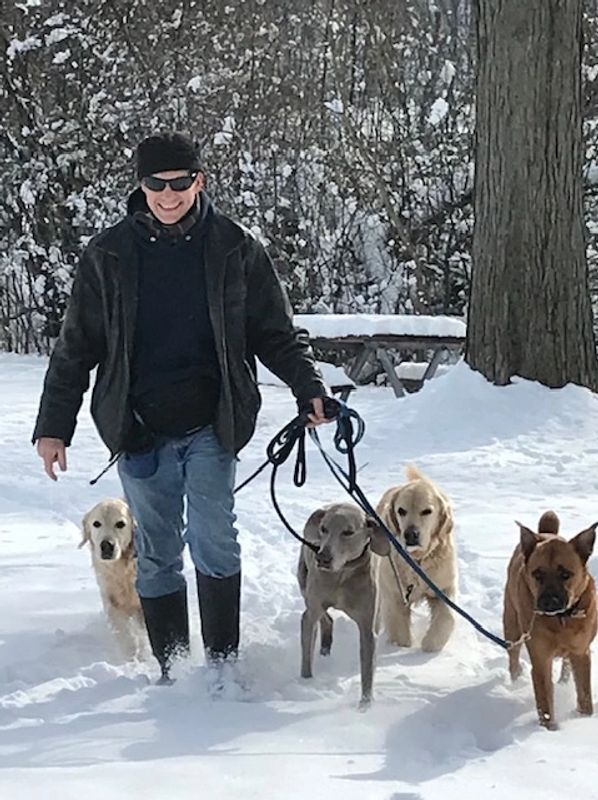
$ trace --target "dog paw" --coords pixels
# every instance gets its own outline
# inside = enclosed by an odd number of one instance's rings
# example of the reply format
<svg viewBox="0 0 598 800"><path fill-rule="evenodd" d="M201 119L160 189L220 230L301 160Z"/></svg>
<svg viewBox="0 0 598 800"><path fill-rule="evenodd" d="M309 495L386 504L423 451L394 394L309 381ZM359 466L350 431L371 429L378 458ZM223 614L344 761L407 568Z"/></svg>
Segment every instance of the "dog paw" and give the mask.
<svg viewBox="0 0 598 800"><path fill-rule="evenodd" d="M550 731L554 731L558 730L558 725L554 719L547 713L542 713L539 717L539 724L543 727Z"/></svg>
<svg viewBox="0 0 598 800"><path fill-rule="evenodd" d="M408 648L412 646L412 639L410 634L402 634L400 635L389 635L388 639L389 643L397 647Z"/></svg>
<svg viewBox="0 0 598 800"><path fill-rule="evenodd" d="M578 704L577 711L580 715L585 716L593 716L593 708L592 704L588 705L584 704L582 705Z"/></svg>
<svg viewBox="0 0 598 800"><path fill-rule="evenodd" d="M329 656L331 652L331 647L329 646L322 646L320 649L320 655L325 656Z"/></svg>
<svg viewBox="0 0 598 800"><path fill-rule="evenodd" d="M424 652L438 652L443 649L447 641L447 637L428 633L423 638L421 647Z"/></svg>

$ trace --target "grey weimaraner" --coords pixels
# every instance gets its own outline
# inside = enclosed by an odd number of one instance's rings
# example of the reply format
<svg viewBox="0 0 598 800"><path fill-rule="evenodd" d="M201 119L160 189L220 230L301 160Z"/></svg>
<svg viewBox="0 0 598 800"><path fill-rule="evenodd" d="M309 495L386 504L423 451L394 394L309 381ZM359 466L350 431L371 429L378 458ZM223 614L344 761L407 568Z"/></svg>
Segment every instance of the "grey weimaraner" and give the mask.
<svg viewBox="0 0 598 800"><path fill-rule="evenodd" d="M321 653L328 656L332 643L333 620L326 610L331 607L341 610L357 623L360 635L360 653L362 690L361 705L367 705L371 699L374 665L374 620L376 604L376 583L371 557L371 550L380 555L388 555L389 541L374 521L356 506L346 502L323 507L311 514L304 528L304 538L318 546L317 553L302 544L298 567L298 581L306 606L301 626L302 661L301 677L312 678L312 660L318 621L321 633Z"/></svg>

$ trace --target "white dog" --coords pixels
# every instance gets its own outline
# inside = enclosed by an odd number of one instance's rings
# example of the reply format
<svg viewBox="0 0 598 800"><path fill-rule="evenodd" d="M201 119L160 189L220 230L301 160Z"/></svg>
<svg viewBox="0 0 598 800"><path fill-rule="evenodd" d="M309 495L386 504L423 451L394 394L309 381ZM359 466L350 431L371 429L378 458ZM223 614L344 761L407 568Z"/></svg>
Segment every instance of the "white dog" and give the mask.
<svg viewBox="0 0 598 800"><path fill-rule="evenodd" d="M452 599L456 599L457 585L457 560L453 531L454 525L451 504L446 495L430 480L411 465L407 470L408 483L387 490L378 505L377 512L390 530L397 536L403 546L438 586ZM392 547L388 558L379 559L379 618L391 642L399 646L408 647L412 645L411 620L411 608L425 601L430 609L430 624L422 642L422 650L430 652L439 651L445 646L454 628L454 615L451 609L441 601L397 553Z"/></svg>
<svg viewBox="0 0 598 800"><path fill-rule="evenodd" d="M92 561L105 612L125 658L140 657L147 647L144 621L140 601L135 587L136 573L136 564L133 539L134 521L126 502L119 499L106 499L94 506L83 518L83 536L79 548L89 542L92 554Z"/></svg>

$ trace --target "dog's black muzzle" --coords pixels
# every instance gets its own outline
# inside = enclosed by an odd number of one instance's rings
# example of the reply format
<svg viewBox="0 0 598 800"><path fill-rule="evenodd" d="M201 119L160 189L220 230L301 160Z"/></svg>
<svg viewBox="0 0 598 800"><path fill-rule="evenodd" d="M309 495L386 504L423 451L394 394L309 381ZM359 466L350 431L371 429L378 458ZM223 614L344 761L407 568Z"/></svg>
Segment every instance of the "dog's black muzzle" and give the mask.
<svg viewBox="0 0 598 800"><path fill-rule="evenodd" d="M420 534L418 529L413 526L408 526L404 532L405 542L408 547L416 547L420 545Z"/></svg>
<svg viewBox="0 0 598 800"><path fill-rule="evenodd" d="M569 600L567 594L562 591L552 590L554 591L545 591L540 594L537 601L537 611L544 614L558 614L564 612L567 608Z"/></svg>
<svg viewBox="0 0 598 800"><path fill-rule="evenodd" d="M115 548L114 544L107 540L103 540L100 545L100 551L102 560L111 560L114 558Z"/></svg>

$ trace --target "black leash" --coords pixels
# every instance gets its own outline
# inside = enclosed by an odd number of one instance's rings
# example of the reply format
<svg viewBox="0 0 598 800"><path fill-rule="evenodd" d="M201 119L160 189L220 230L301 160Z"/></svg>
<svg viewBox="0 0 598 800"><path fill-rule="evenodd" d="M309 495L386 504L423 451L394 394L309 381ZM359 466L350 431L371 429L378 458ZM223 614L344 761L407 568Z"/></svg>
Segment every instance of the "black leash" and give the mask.
<svg viewBox="0 0 598 800"><path fill-rule="evenodd" d="M306 465L305 440L306 426L309 420L306 412L300 414L283 427L268 444L266 452L268 457L260 467L238 486L234 490L234 494L245 487L269 465L272 466L270 485L271 500L274 508L283 524L292 536L314 552L318 552L319 546L301 537L292 527L285 517L276 498L275 487L277 472L280 466L287 461L296 445L297 451L293 476L294 485L299 487L304 485L306 478Z"/></svg>
<svg viewBox="0 0 598 800"><path fill-rule="evenodd" d="M313 428L309 428L309 433L334 477L364 512L375 520L399 555L434 593L438 598L466 620L482 635L506 650L512 644L490 632L441 590L413 558L379 516L356 481L357 470L355 455L355 447L361 440L365 431L365 423L358 413L334 398L324 398L324 414L329 419L336 419L337 427L334 437L335 449L347 457L347 471L330 457L321 444L317 431ZM293 479L296 486L302 486L306 479L305 432L308 421L307 412L296 417L281 430L268 445L266 461L248 478L235 489L235 493L245 487L271 463L272 467L270 490L273 506L284 525L293 537L316 553L319 547L299 536L283 515L276 498L275 489L276 475L279 468L289 457L296 443L298 447Z"/></svg>

